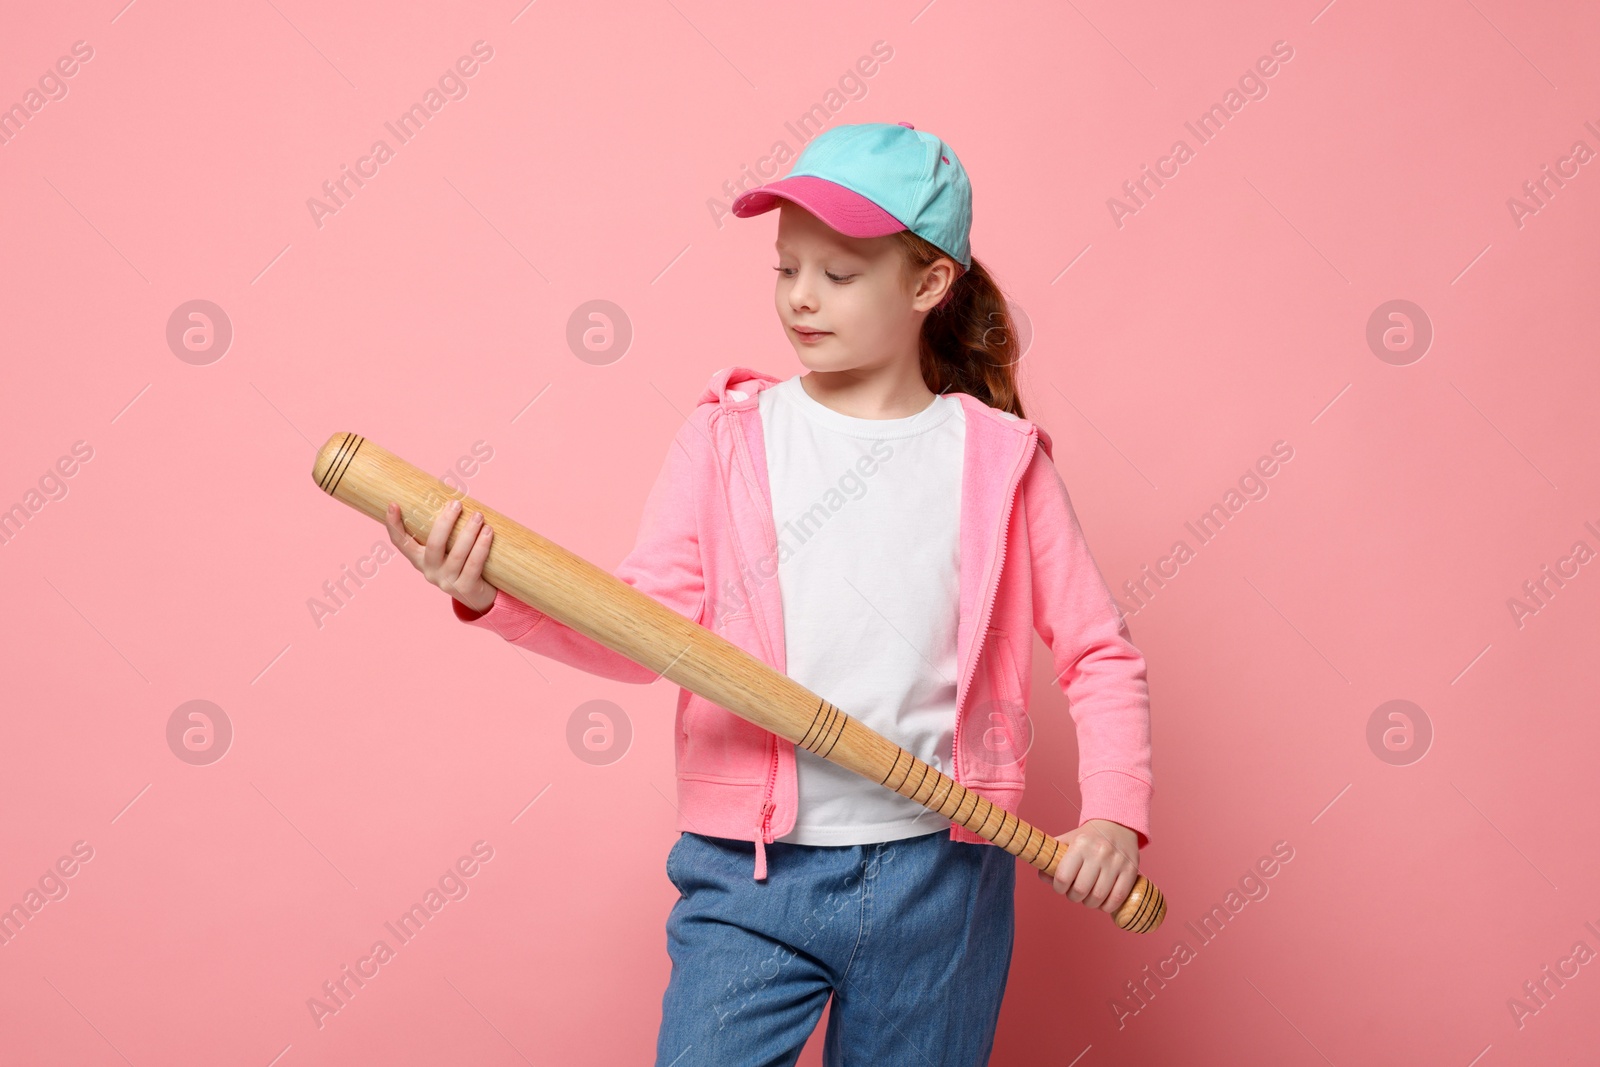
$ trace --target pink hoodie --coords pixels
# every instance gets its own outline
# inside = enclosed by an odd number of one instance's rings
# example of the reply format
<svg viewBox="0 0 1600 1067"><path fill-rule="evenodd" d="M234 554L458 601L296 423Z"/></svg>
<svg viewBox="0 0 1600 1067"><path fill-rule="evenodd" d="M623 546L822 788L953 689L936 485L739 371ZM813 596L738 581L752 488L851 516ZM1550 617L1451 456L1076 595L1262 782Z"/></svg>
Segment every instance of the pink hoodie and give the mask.
<svg viewBox="0 0 1600 1067"><path fill-rule="evenodd" d="M960 615L957 640L958 686L951 776L966 788L1015 813L1023 796L1026 753L1000 761L973 753L964 740L998 721L1025 740L1032 736L1026 717L1034 629L1043 637L1078 731L1081 820L1108 819L1136 830L1141 848L1147 844L1153 788L1146 666L1086 544L1044 430L962 393L966 422L960 534ZM678 431L646 502L636 543L614 575L785 673L785 641L777 573L777 544L757 394L781 379L740 366L718 370ZM755 879L766 878L766 844L794 828L798 799L795 745L680 687L676 708L675 755L680 830L755 842ZM522 647L602 677L643 685L660 676L502 591L481 615L450 599L456 617ZM952 840L982 842L984 838L951 823Z"/></svg>

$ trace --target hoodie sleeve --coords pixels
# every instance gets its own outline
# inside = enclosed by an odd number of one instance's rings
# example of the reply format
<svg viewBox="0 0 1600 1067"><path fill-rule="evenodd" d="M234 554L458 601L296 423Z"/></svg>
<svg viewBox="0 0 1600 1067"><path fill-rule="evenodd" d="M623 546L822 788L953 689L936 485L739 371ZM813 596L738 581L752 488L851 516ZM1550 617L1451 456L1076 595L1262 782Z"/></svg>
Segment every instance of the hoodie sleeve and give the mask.
<svg viewBox="0 0 1600 1067"><path fill-rule="evenodd" d="M1051 651L1056 681L1068 699L1078 738L1081 818L1110 820L1136 830L1141 848L1148 845L1153 788L1146 665L1089 550L1065 486L1053 462L1042 448L1036 450L1022 488L1031 558L1034 626Z"/></svg>
<svg viewBox="0 0 1600 1067"><path fill-rule="evenodd" d="M697 423L705 421L698 411L679 427L645 503L635 545L613 572L616 577L687 618L699 622L705 599L694 500L692 455L708 431ZM649 683L661 676L499 589L489 609L479 614L451 597L455 617L465 623L490 630L516 645L602 677L637 684Z"/></svg>

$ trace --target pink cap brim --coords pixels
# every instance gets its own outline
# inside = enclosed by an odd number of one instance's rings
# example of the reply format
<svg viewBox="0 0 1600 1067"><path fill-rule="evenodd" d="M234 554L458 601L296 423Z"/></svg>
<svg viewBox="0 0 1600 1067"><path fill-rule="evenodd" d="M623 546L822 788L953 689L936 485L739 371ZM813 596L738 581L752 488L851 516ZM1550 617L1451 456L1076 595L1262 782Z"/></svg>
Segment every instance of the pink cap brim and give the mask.
<svg viewBox="0 0 1600 1067"><path fill-rule="evenodd" d="M905 230L906 226L871 200L834 182L814 176L803 175L790 177L749 190L735 199L731 211L737 217L750 217L777 208L779 199L787 199L811 212L833 229L847 236L861 238L882 236Z"/></svg>

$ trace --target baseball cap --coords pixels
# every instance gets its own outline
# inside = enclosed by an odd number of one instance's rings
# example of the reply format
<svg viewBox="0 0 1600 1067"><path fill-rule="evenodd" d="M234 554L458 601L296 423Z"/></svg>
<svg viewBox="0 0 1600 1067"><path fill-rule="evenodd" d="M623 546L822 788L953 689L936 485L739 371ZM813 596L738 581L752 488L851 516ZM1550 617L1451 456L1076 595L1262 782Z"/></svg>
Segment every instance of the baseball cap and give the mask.
<svg viewBox="0 0 1600 1067"><path fill-rule="evenodd" d="M870 238L909 229L955 259L965 270L970 268L971 185L965 170L953 149L936 135L916 130L910 122L847 124L828 129L809 142L786 177L743 192L734 200L731 211L737 217L751 217L776 208L780 198L798 204L847 237Z"/></svg>

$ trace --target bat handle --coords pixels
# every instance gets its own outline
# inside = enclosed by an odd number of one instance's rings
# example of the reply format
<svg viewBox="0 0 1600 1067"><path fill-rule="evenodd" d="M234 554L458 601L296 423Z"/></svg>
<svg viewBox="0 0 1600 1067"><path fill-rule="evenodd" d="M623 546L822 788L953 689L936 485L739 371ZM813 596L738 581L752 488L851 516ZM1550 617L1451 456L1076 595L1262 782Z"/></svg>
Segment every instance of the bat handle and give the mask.
<svg viewBox="0 0 1600 1067"><path fill-rule="evenodd" d="M1137 876L1135 883L1126 899L1113 916L1114 922L1119 928L1136 932L1150 932L1160 925L1165 916L1166 907L1164 897L1156 886L1142 874ZM1044 873L1052 877L1060 856L1058 851L1056 859Z"/></svg>
<svg viewBox="0 0 1600 1067"><path fill-rule="evenodd" d="M1066 847L1061 841L957 782L901 748L881 783L1018 857L1053 878ZM1165 918L1166 900L1158 888L1141 874L1113 918L1119 929L1142 933L1155 930Z"/></svg>
<svg viewBox="0 0 1600 1067"><path fill-rule="evenodd" d="M1153 931L1163 922L1166 911L1165 897L1156 886L1141 874L1137 878L1126 899L1113 916L1113 920L1120 929L1138 933ZM1017 829L1010 831L1010 838L1022 842L1015 850L1008 844L1002 846L1052 878L1065 852L1065 846L1055 837L1047 834L1011 813L994 807L1015 823ZM1049 846L1033 848L1029 855L1030 842L1035 834L1047 839Z"/></svg>

